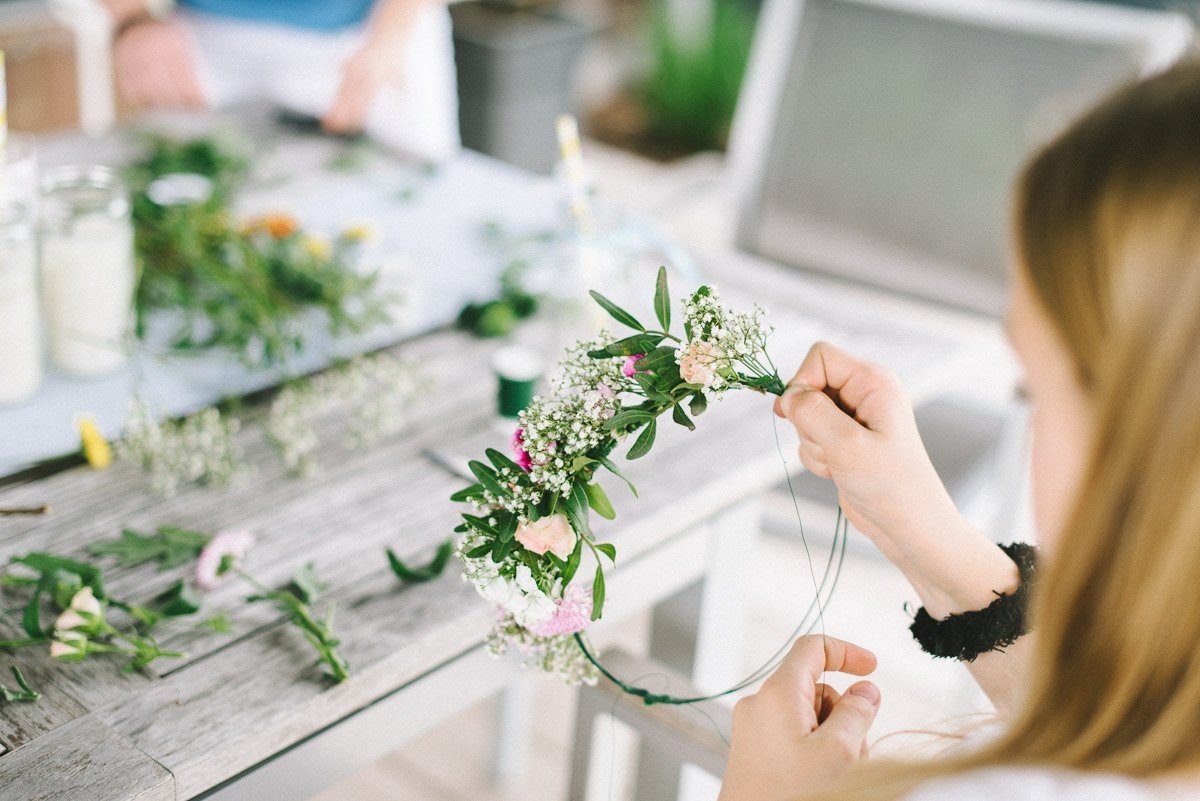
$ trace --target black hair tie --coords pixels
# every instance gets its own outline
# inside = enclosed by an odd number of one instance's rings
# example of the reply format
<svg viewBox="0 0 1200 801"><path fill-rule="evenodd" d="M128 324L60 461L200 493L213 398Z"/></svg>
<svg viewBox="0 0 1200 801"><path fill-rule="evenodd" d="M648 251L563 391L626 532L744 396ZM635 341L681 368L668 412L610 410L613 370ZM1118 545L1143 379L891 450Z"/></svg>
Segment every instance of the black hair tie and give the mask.
<svg viewBox="0 0 1200 801"><path fill-rule="evenodd" d="M983 609L954 614L937 621L922 607L917 611L910 630L923 650L935 657L971 662L981 654L1005 648L1028 632L1027 613L1028 598L1036 578L1037 568L1037 548L1024 542L998 546L1018 565L1019 585L1012 593L996 593L996 600Z"/></svg>

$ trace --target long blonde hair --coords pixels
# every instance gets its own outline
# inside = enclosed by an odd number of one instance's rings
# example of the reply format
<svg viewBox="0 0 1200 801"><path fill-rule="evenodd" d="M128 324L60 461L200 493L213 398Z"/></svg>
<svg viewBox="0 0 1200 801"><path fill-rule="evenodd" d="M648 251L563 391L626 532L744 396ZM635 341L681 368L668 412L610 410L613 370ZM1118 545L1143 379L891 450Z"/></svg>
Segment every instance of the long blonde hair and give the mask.
<svg viewBox="0 0 1200 801"><path fill-rule="evenodd" d="M1036 638L1023 704L1000 740L978 753L934 764L866 766L822 799L898 799L928 779L991 766L1039 766L1142 777L1200 776L1200 63L1189 63L1123 89L1070 127L1029 162L1017 186L1014 225L1018 264L1070 352L1094 412L1091 454L1079 498L1053 558L1045 567L1033 609Z"/></svg>

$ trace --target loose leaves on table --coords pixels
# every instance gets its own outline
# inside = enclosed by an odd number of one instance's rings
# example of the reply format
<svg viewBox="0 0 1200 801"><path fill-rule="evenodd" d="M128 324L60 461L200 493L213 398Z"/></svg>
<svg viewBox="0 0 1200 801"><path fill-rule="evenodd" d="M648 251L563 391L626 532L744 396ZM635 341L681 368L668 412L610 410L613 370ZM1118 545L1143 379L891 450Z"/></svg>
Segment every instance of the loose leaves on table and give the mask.
<svg viewBox="0 0 1200 801"><path fill-rule="evenodd" d="M161 571L181 566L196 558L210 539L210 535L169 525L159 526L155 534L145 535L131 529L124 529L119 538L95 542L88 546L88 552L94 555L115 557L120 566L129 567L156 560Z"/></svg>
<svg viewBox="0 0 1200 801"><path fill-rule="evenodd" d="M409 566L402 561L391 548L386 548L386 554L390 568L400 581L405 584L428 582L438 577L443 573L448 562L453 553L453 540L446 540L438 548L432 560L423 566Z"/></svg>

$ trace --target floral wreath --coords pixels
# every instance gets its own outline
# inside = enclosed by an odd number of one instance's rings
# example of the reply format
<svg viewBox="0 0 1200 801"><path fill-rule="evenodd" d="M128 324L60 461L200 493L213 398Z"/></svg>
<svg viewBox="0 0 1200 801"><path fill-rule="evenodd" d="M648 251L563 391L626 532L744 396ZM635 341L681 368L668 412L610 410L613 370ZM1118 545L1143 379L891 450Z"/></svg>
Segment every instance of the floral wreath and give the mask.
<svg viewBox="0 0 1200 801"><path fill-rule="evenodd" d="M637 459L649 452L655 440L658 418L669 412L676 423L691 430L712 399L738 387L781 395L785 387L765 348L772 329L761 306L740 314L722 304L715 286L701 286L682 303L683 339L671 333L671 307L665 267L659 269L653 307L660 330L648 329L631 314L593 290L590 295L613 319L637 333L616 340L606 332L571 346L552 380L552 395L535 397L521 415L511 441L512 457L488 448L487 461L471 461L468 466L478 482L452 495L452 501L471 503L476 514L464 513L456 532L463 534L456 553L464 563L464 578L499 609L499 619L488 640L492 652L501 654L513 643L544 671L560 675L569 682L592 682L603 669L586 649L580 633L601 616L605 600L604 561L615 562L616 547L598 540L591 526L590 512L612 520L616 510L595 477L601 467L622 479L636 496L636 490L613 461L613 452L624 439L634 438L625 458ZM586 550L596 565L590 584L578 577Z"/></svg>

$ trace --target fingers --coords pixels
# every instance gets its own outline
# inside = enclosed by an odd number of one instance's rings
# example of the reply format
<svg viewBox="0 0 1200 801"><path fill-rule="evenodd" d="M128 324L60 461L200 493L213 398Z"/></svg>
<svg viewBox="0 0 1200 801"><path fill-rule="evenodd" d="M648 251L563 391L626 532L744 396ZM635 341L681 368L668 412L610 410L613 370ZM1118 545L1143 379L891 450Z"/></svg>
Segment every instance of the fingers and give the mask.
<svg viewBox="0 0 1200 801"><path fill-rule="evenodd" d="M323 120L323 124L326 130L338 133L351 133L361 129L374 93L373 88L362 77L348 72L330 109Z"/></svg>
<svg viewBox="0 0 1200 801"><path fill-rule="evenodd" d="M809 635L798 639L775 673L768 681L791 682L805 692L805 698L811 692L815 698L815 687L824 672L839 672L862 676L874 672L878 661L872 652L851 643L835 638L818 635Z"/></svg>
<svg viewBox="0 0 1200 801"><path fill-rule="evenodd" d="M836 742L845 749L847 755L857 757L865 753L867 735L879 709L881 698L878 688L869 681L862 681L853 685L838 698L818 729L819 734Z"/></svg>
<svg viewBox="0 0 1200 801"><path fill-rule="evenodd" d="M831 398L821 391L809 389L802 389L794 386L788 388L781 400L787 419L795 426L800 437L825 450L840 452L844 447L867 433L861 425L837 406Z"/></svg>
<svg viewBox="0 0 1200 801"><path fill-rule="evenodd" d="M835 689L828 685L822 683L816 685L816 691L814 699L814 712L817 725L826 719L841 696Z"/></svg>
<svg viewBox="0 0 1200 801"><path fill-rule="evenodd" d="M825 459L823 449L813 443L802 439L799 449L799 454L801 461L805 468L818 477L826 479L832 478L832 471Z"/></svg>
<svg viewBox="0 0 1200 801"><path fill-rule="evenodd" d="M885 369L855 357L826 342L817 342L810 350L796 374L788 384L789 390L775 404L776 414L787 417L788 399L794 388L802 393L809 390L819 391L830 397L834 403L861 424L872 430L884 430L902 414L907 403L897 380Z"/></svg>

